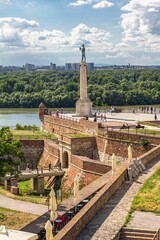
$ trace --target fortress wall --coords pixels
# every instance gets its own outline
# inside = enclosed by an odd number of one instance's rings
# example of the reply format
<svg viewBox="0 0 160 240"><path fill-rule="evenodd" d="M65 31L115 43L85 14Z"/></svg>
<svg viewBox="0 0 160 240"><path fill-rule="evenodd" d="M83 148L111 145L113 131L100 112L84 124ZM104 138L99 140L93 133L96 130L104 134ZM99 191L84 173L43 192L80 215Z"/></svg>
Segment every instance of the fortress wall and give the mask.
<svg viewBox="0 0 160 240"><path fill-rule="evenodd" d="M110 175L110 171L101 177L102 178L108 179L105 184L102 188L80 211L80 212L75 215L73 219L71 219L69 223L55 236L55 240L61 239L62 240L71 240L71 235L74 240L78 235L86 226L91 220L100 210L104 205L106 202L115 192L122 184L127 179L127 171L129 164L130 163L125 163L121 168L117 169L117 170L114 175ZM153 160L158 156L160 155L160 145L155 147L155 148L140 156L140 158L145 165L149 162ZM80 190L80 193L82 196L86 196L89 188L90 188L90 185L89 185L83 189ZM118 227L114 229L115 233L115 237L119 231L119 225ZM146 172L142 173L140 174L146 174L144 173ZM94 185L97 187L96 183ZM112 237L115 239L118 239L116 238ZM98 180L100 183L99 179ZM96 192L96 187L95 190Z"/></svg>
<svg viewBox="0 0 160 240"><path fill-rule="evenodd" d="M71 219L69 223L55 236L55 240L61 239L62 240L71 240L71 235L74 240L78 235L85 227L91 220L100 210L105 203L114 193L122 184L126 179L127 177L127 172L128 164L126 164L118 170L113 176L109 177L108 178L108 174L110 176L109 172L104 175L103 178L108 179L109 179L99 192L82 208L80 212L75 215L73 219ZM85 195L86 194L82 192L87 190L85 187L83 191L83 188L81 191L81 195ZM97 186L96 183L95 186ZM89 189L89 184L88 187Z"/></svg>
<svg viewBox="0 0 160 240"><path fill-rule="evenodd" d="M118 139L124 141L124 140L126 141L135 142L139 142L144 139L148 140L149 144L153 144L157 145L160 144L160 137L156 136L141 134L137 134L129 132L129 133L117 131L108 131L108 138L114 139Z"/></svg>
<svg viewBox="0 0 160 240"><path fill-rule="evenodd" d="M22 150L24 153L26 159L26 163L22 164L21 169L26 169L27 164L29 164L29 167L32 169L36 169L38 161L43 151L44 145L44 140L20 140L22 144Z"/></svg>
<svg viewBox="0 0 160 240"><path fill-rule="evenodd" d="M73 155L71 156L71 160L69 168L66 174L67 175L66 177L65 186L70 187L73 185L73 182L76 175L79 174L81 179L81 183L84 187L85 186L89 184L104 174L110 171L111 170L111 166L107 165L96 160L90 160L89 158L81 156Z"/></svg>
<svg viewBox="0 0 160 240"><path fill-rule="evenodd" d="M76 155L85 156L92 159L93 157L93 151L95 150L96 146L96 144L95 137L83 137L81 138L72 138L71 141L72 148L71 149L72 154Z"/></svg>
<svg viewBox="0 0 160 240"><path fill-rule="evenodd" d="M41 157L39 163L39 165L41 165L45 167L48 167L49 163L51 163L53 167L54 166L58 160L59 154L59 148L58 144L55 143L51 140L44 140L44 149Z"/></svg>
<svg viewBox="0 0 160 240"><path fill-rule="evenodd" d="M132 144L132 150L133 158L139 157L141 155L145 153L154 147L154 145L149 145L145 148L138 143L136 142L132 142L125 140L119 139L109 139L99 136L97 136L96 139L97 146L97 150L99 155L99 159L102 161L107 161L110 156L114 153L117 156L119 156L123 158L127 158L128 156L128 148L129 144Z"/></svg>
<svg viewBox="0 0 160 240"><path fill-rule="evenodd" d="M68 133L84 132L88 133L92 135L97 135L98 129L98 128L101 124L102 123L93 122L83 119L82 119L79 121L73 118L61 117L62 116L57 117L48 115L44 115L44 119L43 126L42 125L43 130L52 133L56 133L54 134L60 135Z"/></svg>
<svg viewBox="0 0 160 240"><path fill-rule="evenodd" d="M97 174L102 175L111 170L111 166L107 165L96 160L92 160L86 157L80 156L72 155L71 159L71 163L76 166L81 167L82 170L86 172L91 172Z"/></svg>
<svg viewBox="0 0 160 240"><path fill-rule="evenodd" d="M149 151L145 153L139 157L145 166L148 162L149 162L153 160L153 159L158 157L160 154L160 145L157 146Z"/></svg>
<svg viewBox="0 0 160 240"><path fill-rule="evenodd" d="M95 160L91 160L86 157L80 156L72 155L70 165L65 177L66 177L65 184L64 182L66 188L71 188L73 184L75 176L78 174L80 176L81 180L81 185L84 186L85 186L97 179L104 174L110 171L111 170L111 166L103 164L100 162Z"/></svg>

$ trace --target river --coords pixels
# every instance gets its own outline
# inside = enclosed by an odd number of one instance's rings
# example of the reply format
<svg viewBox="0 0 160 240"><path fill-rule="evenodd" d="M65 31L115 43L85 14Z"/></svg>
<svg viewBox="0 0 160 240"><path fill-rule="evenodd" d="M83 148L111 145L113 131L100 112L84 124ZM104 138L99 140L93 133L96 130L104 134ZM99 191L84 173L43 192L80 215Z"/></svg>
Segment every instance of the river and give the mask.
<svg viewBox="0 0 160 240"><path fill-rule="evenodd" d="M39 119L38 108L0 108L0 128L6 126L13 128L17 125L15 124L21 124L22 126L27 125L35 125L39 127L41 126L41 123ZM125 107L118 107L123 109L123 112L131 112L134 110L132 109L137 109L141 107L139 106L129 106ZM64 112L71 113L75 112L75 109L71 108L73 109L64 109ZM92 111L97 111L97 109L101 109L101 113L102 112L106 111L104 107L98 107ZM160 113L160 105L155 105L156 111L158 113ZM55 111L57 109L48 109L51 111ZM106 107L109 109L110 109L110 107Z"/></svg>
<svg viewBox="0 0 160 240"><path fill-rule="evenodd" d="M23 125L21 126L28 125L35 125L39 127L40 127L41 123L39 119L38 110L39 109L26 109L6 108L0 108L0 128L6 126L11 127L9 128L13 128L15 127L17 123Z"/></svg>

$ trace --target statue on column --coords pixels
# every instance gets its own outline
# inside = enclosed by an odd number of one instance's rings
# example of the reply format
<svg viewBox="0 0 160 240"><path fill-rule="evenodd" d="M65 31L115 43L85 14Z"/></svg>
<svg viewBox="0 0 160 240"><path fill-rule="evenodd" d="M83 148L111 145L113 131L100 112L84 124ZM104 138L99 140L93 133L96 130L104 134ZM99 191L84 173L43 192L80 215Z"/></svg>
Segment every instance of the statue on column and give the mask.
<svg viewBox="0 0 160 240"><path fill-rule="evenodd" d="M80 61L85 62L86 62L85 49L84 43L83 45L82 43L82 47L79 48L81 52L82 56L82 60Z"/></svg>

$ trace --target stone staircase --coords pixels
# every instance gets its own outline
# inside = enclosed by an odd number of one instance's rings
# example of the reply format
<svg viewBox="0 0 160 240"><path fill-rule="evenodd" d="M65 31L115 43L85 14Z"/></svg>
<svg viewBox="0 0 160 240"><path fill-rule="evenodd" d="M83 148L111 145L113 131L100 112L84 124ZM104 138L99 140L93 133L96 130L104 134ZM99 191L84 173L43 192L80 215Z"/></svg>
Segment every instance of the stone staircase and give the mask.
<svg viewBox="0 0 160 240"><path fill-rule="evenodd" d="M134 159L133 161L128 168L128 172L129 180L131 181L135 179L141 172L143 172L144 169L145 171L145 167L144 165L141 161L140 159Z"/></svg>
<svg viewBox="0 0 160 240"><path fill-rule="evenodd" d="M122 229L120 235L120 236L119 240L151 240L155 239L154 237L156 233L156 231L152 230L139 229L123 228Z"/></svg>

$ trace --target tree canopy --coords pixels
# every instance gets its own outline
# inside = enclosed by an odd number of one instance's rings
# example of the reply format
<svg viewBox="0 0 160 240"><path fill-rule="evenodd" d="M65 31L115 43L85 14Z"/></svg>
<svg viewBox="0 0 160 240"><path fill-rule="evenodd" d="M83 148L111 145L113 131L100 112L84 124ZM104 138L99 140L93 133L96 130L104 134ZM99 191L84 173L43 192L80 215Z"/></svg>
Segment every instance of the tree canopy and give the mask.
<svg viewBox="0 0 160 240"><path fill-rule="evenodd" d="M18 107L31 108L37 107L42 102L48 107L56 108L65 107L75 107L75 103L79 98L79 72L56 71L38 72L12 72L0 73L0 108L7 107L14 108ZM88 72L87 76L88 84L88 94L94 106L117 105L135 105L160 104L160 69L142 69L138 70L134 69L121 69L117 70L99 70Z"/></svg>
<svg viewBox="0 0 160 240"><path fill-rule="evenodd" d="M6 176L4 175L8 173L12 174L15 172L15 168L19 165L21 161L24 157L23 153L21 150L21 145L20 141L17 141L13 140L13 136L11 131L10 131L8 127L5 127L0 130L0 177Z"/></svg>

